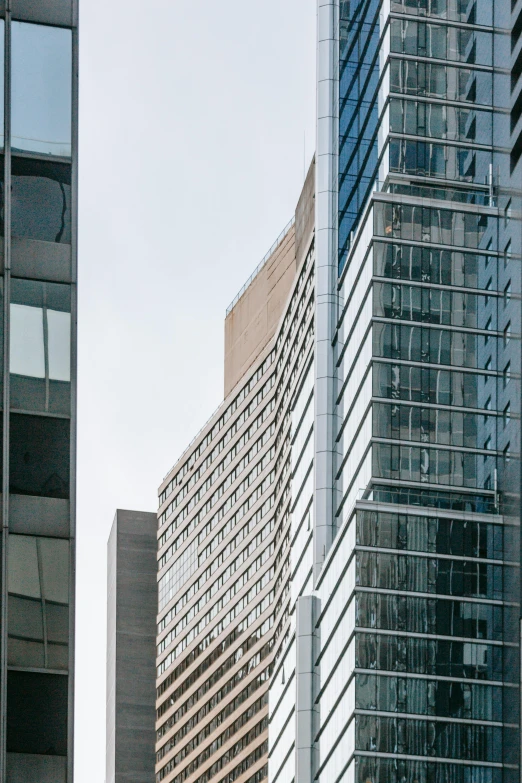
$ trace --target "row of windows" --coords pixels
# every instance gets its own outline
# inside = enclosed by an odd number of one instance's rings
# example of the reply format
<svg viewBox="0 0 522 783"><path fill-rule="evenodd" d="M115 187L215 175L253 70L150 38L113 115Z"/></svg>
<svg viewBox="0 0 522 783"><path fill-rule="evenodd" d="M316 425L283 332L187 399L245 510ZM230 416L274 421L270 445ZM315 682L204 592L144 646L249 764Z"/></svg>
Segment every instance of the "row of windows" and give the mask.
<svg viewBox="0 0 522 783"><path fill-rule="evenodd" d="M513 621L514 613L513 608L492 604L442 599L434 599L370 592L356 593L356 625L361 628L377 628L383 630L425 634L497 641L503 641L503 617L508 627L508 622Z"/></svg>
<svg viewBox="0 0 522 783"><path fill-rule="evenodd" d="M373 435L378 437L437 444L471 448L483 448L484 429L483 424L487 422L488 415L467 413L445 409L425 408L414 406L374 403L373 408ZM492 441L487 448L495 448ZM490 407L492 398L488 398Z"/></svg>
<svg viewBox="0 0 522 783"><path fill-rule="evenodd" d="M247 688L223 710L215 715L212 721L208 724L181 749L160 771L164 777L183 761L191 753L219 726L237 709L246 701L249 688ZM216 751L248 722L268 706L268 696L266 692L261 698L256 700L220 735L202 752L201 757L208 757ZM201 711L177 733L178 741L197 725L198 720L204 717ZM177 744L171 739L157 755L157 763Z"/></svg>
<svg viewBox="0 0 522 783"><path fill-rule="evenodd" d="M456 519L440 517L357 510L357 545L368 546L467 556L486 559L503 559L503 527L498 524L491 524L473 519Z"/></svg>
<svg viewBox="0 0 522 783"><path fill-rule="evenodd" d="M444 677L493 680L503 681L503 647L488 644L402 636L357 633L355 638L356 644L356 667L364 669L375 669L387 671L416 673Z"/></svg>
<svg viewBox="0 0 522 783"><path fill-rule="evenodd" d="M268 753L268 742L267 740L253 751L238 765L231 771L221 778L217 783L233 783L239 779L244 773L261 759ZM246 781L246 783L258 783L268 777L268 765L265 765ZM198 783L207 783L211 776L208 772L207 774L199 777Z"/></svg>
<svg viewBox="0 0 522 783"><path fill-rule="evenodd" d="M299 343L307 323L314 309L315 303L313 295L309 301L302 319L297 330L290 352L285 358L285 362L281 372L278 372L278 383L276 393L276 400L280 397L283 386L290 371L292 361L295 355Z"/></svg>
<svg viewBox="0 0 522 783"><path fill-rule="evenodd" d="M272 471L262 482L239 508L230 518L224 527L220 529L209 544L201 553L199 557L200 566L210 555L227 535L241 520L260 499L266 496L268 489L273 483L275 479L275 471ZM201 543L207 537L218 522L222 519L225 514L222 507L214 517L207 523L198 536L198 541ZM271 509L274 501L274 497L272 493L267 499L263 505L263 515Z"/></svg>
<svg viewBox="0 0 522 783"><path fill-rule="evenodd" d="M268 409L265 410L248 429L227 454L225 458L198 489L191 498L189 502L182 512L183 518L196 506L241 450L253 434L268 415ZM265 445L273 433L274 428L272 424L254 444L228 475L225 482L218 489L218 497L222 495L244 470L246 467ZM188 493L192 483L192 479L184 485L182 492L175 496L168 509L174 510ZM211 454L198 469L195 474L196 482L205 470L202 470L211 457ZM165 554L160 561L160 568L164 564ZM180 524L178 518L175 524Z"/></svg>
<svg viewBox="0 0 522 783"><path fill-rule="evenodd" d="M389 143L389 164L391 172L420 176L454 180L462 182L473 182L478 172L487 171L488 163L491 157L491 152L474 151L467 147L454 147L447 144L439 144L432 142L392 139Z"/></svg>
<svg viewBox="0 0 522 783"><path fill-rule="evenodd" d="M493 275L497 265L497 257L492 255L479 255L475 253L466 253L456 250L439 250L435 248L394 242L373 242L374 274L378 276L427 283L475 288L479 288L479 269L482 274L488 269L490 262ZM413 230L416 239L421 242L421 231L431 238L431 225L426 229L421 223L408 224ZM504 289L503 306L508 303L511 291ZM493 284L489 296L494 296L497 286Z"/></svg>
<svg viewBox="0 0 522 783"><path fill-rule="evenodd" d="M492 452L491 457L465 452L407 446L379 444L373 444L373 476L377 478L422 483L441 484L451 486L476 488L492 490L491 475L496 463L496 453ZM505 452L505 460L509 460L509 452Z"/></svg>
<svg viewBox="0 0 522 783"><path fill-rule="evenodd" d="M477 3L466 0L391 0L391 11L413 15L433 17L448 20L488 25L492 25L492 8L488 0L479 0L480 12L477 17Z"/></svg>
<svg viewBox="0 0 522 783"><path fill-rule="evenodd" d="M368 758L360 756L355 762L356 766L355 783L408 783L471 783L502 783L504 774L502 769L493 767L467 766L459 764L438 763L426 761L414 761L410 759L389 759L372 757Z"/></svg>
<svg viewBox="0 0 522 783"><path fill-rule="evenodd" d="M356 561L356 583L361 586L384 589L470 597L482 597L501 601L503 595L503 567L475 561L454 560L383 553L358 551Z"/></svg>
<svg viewBox="0 0 522 783"><path fill-rule="evenodd" d="M287 408L283 421L281 422L281 417L289 400L294 383L302 369L304 360L309 348L309 344L314 334L314 322L313 319L303 341L300 350L289 378L288 377L286 388L278 402L278 406L276 414L276 424L283 428L285 427L288 419L290 417L291 411ZM298 347L296 342L295 348ZM305 322L302 325L304 328Z"/></svg>
<svg viewBox="0 0 522 783"><path fill-rule="evenodd" d="M392 19L390 26L390 48L392 52L474 64L491 65L493 57L492 46L492 33L481 31L468 27L456 27L419 21Z"/></svg>
<svg viewBox="0 0 522 783"><path fill-rule="evenodd" d="M495 369L492 365L491 356L487 357L479 349L491 340L496 343L496 338L487 334L481 335L465 332L444 330L433 327L410 326L406 324L399 324L375 322L373 326L373 346L374 356L405 361L450 365L475 369ZM486 366L489 360L490 366Z"/></svg>
<svg viewBox="0 0 522 783"><path fill-rule="evenodd" d="M484 328L485 319L484 314L485 308L492 300L491 293L484 296L435 288L409 286L389 283L379 283L375 282L373 286L374 295L373 300L375 316L404 320L469 328Z"/></svg>
<svg viewBox="0 0 522 783"><path fill-rule="evenodd" d="M443 208L425 207L420 205L394 204L389 202L375 207L374 232L378 236L433 243L473 249L481 248L488 226L495 227L498 219L487 215L468 212L460 212Z"/></svg>
<svg viewBox="0 0 522 783"><path fill-rule="evenodd" d="M227 513L235 503L248 489L251 485L265 470L272 460L275 449L272 447L253 468L230 495L221 510L223 515ZM197 524L204 516L208 514L213 507L221 498L225 492L230 487L232 480L236 478L234 470L211 496L204 506L192 520L192 524ZM165 592L165 585L175 578L175 573L178 569L178 560L161 578L159 583L160 587L160 595ZM160 610L165 605L166 601L160 601ZM174 552L173 547L170 547L169 552Z"/></svg>
<svg viewBox="0 0 522 783"><path fill-rule="evenodd" d="M210 645L249 604L254 598L267 584L269 573L267 572L240 600L198 643L198 647L204 649ZM176 646L157 667L157 676L160 676L199 634L199 622L183 640L179 642ZM245 630L268 608L273 597L273 591L265 596L241 622L238 626L238 630Z"/></svg>
<svg viewBox="0 0 522 783"><path fill-rule="evenodd" d="M215 548L223 539L244 516L266 491L269 486L273 483L274 477L271 472L239 508L230 518L225 526L214 538L211 545ZM205 525L196 537L199 546L216 526L221 521L237 499L236 492L233 492L225 503L217 511ZM171 545L169 549L174 554L178 548L182 545L197 526L199 522L199 513L192 518L187 526ZM204 553L208 550L208 546L200 556L198 560L200 566L205 561Z"/></svg>
<svg viewBox="0 0 522 783"><path fill-rule="evenodd" d="M180 484L185 475L192 470L199 458L204 452L235 411L247 397L271 366L275 357L275 352L271 352L258 369L251 377L234 400L230 404L220 418L194 451L189 458L171 480L159 497L160 505L164 502L173 490L176 485Z"/></svg>
<svg viewBox="0 0 522 783"><path fill-rule="evenodd" d="M356 675L356 709L427 715L484 721L502 721L502 687L476 683L439 680L427 680L414 677L401 677L360 673Z"/></svg>
<svg viewBox="0 0 522 783"><path fill-rule="evenodd" d="M222 594L220 598L213 602L211 609L200 619L189 635L200 633L248 582L267 561L273 553L273 545L269 545L251 564L231 586ZM213 595L209 589L208 594L204 594L176 624L157 646L157 653L158 657L174 641L194 618L201 613ZM265 586L273 575L272 569L269 569L258 583L260 585L259 590ZM183 642L185 647L189 642Z"/></svg>
<svg viewBox="0 0 522 783"><path fill-rule="evenodd" d="M272 375L248 405L233 423L223 439L219 445L223 444L223 449L245 422L251 417L253 413L261 404L272 388L274 383L274 376ZM162 547L188 515L188 506L186 506L169 525L160 538L158 544L158 548ZM159 518L159 525L162 526L174 508L173 504L169 504L165 512L163 512Z"/></svg>
<svg viewBox="0 0 522 783"><path fill-rule="evenodd" d="M268 728L268 717L264 719L251 729L216 761L211 766L206 772L198 776L198 783L205 783L213 777L255 741ZM182 783L189 777L210 757L213 746L209 746L209 748L198 756L186 767L172 779L171 783ZM266 746L265 742L245 758L239 768L244 771L252 764L245 765L246 759L259 759L263 754L259 752ZM161 770L156 776L156 783L160 783L168 773ZM225 742L220 737L215 742L216 750ZM224 780L235 780L228 775Z"/></svg>
<svg viewBox="0 0 522 783"><path fill-rule="evenodd" d="M163 616L158 624L158 636L181 611L188 602L198 591L204 587L215 572L238 546L246 538L263 516L263 509L259 509L256 513L220 553L216 556L205 570L190 586L171 609ZM270 520L259 532L256 536L240 554L205 592L205 602L209 600L225 583L230 577L270 533L273 529L274 520Z"/></svg>
<svg viewBox="0 0 522 783"><path fill-rule="evenodd" d="M356 748L360 750L428 757L451 758L462 760L501 762L503 757L503 728L475 724L447 723L436 721L411 720L358 715L356 721Z"/></svg>
<svg viewBox="0 0 522 783"><path fill-rule="evenodd" d="M175 732L156 754L157 764L202 720L209 714L213 713L212 721L205 726L196 744L201 742L230 715L237 709L260 688L269 681L271 670L270 665L246 685L234 699L227 704L226 708L220 712L216 712L216 708L237 685L242 684L245 678L240 675L248 676L253 667L246 666L243 667L216 692L184 725ZM167 729L177 725L184 716L197 701L192 697L182 704L161 728L163 732L157 731L158 740L166 733Z"/></svg>
<svg viewBox="0 0 522 783"><path fill-rule="evenodd" d="M457 67L413 60L405 60L391 59L390 64L390 86L391 92L445 99L449 101L459 101L486 106L491 104L493 93L492 72L483 70L474 70L463 66Z"/></svg>
<svg viewBox="0 0 522 783"><path fill-rule="evenodd" d="M476 373L434 369L420 366L398 365L390 363L373 362L373 396L395 400L401 400L438 405L483 409L487 399L482 400L479 407L479 387L484 397L483 390L489 379L495 380L495 376L480 375ZM492 410L496 410L495 383L491 383Z"/></svg>
<svg viewBox="0 0 522 783"><path fill-rule="evenodd" d="M468 106L453 106L408 99L390 99L390 130L394 133L402 133L410 135L417 135L440 140L445 139L450 141L473 142L485 145L492 145L493 114L489 111L480 111Z"/></svg>
<svg viewBox="0 0 522 783"><path fill-rule="evenodd" d="M235 632L228 637L200 664L187 677L183 679L178 687L169 694L156 710L157 721L187 692L236 640ZM260 634L258 630L252 632L236 649L231 655L216 668L212 673L191 695L187 701L187 710L193 706L253 648L257 645L260 639ZM248 660L244 662L238 671L239 680L246 677L249 672L258 665L270 654L273 645L269 640L261 649ZM158 700L179 676L186 670L185 660L160 684L156 691L156 696ZM157 731L157 741L159 742L175 723L169 718Z"/></svg>
<svg viewBox="0 0 522 783"><path fill-rule="evenodd" d="M276 352L280 350L283 339L285 339L285 343L282 352L282 358L286 353L298 319L302 310L306 298L314 279L313 270L314 246L312 245L303 264L295 289L289 304L278 335L275 348ZM298 309L289 333L285 338L285 334L288 327L289 323L293 316L296 305ZM307 273L311 269L310 275L307 280ZM300 294L304 283L304 293ZM278 368L281 366L278 361Z"/></svg>

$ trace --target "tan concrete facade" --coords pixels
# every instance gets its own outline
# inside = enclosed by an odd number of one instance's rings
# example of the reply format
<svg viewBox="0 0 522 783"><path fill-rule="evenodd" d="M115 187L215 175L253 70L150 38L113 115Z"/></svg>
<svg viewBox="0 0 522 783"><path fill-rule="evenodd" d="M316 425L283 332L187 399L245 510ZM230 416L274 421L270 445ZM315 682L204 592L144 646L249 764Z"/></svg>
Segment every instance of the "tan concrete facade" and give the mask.
<svg viewBox="0 0 522 783"><path fill-rule="evenodd" d="M301 198L301 214L296 216L296 226L284 238L229 314L226 325L225 385L228 391L226 399L161 485L158 518L158 584L159 605L157 642L156 781L170 783L230 782L261 783L268 775L268 691L275 653L289 629L289 562L288 553L291 494L290 450L292 393L313 350L314 295L313 286L313 220L305 212L313 208L313 193ZM299 268L295 250L301 248Z"/></svg>
<svg viewBox="0 0 522 783"><path fill-rule="evenodd" d="M263 349L273 337L279 321L296 273L295 237L295 227L292 227L225 319L225 341L224 392L226 397L256 360Z"/></svg>

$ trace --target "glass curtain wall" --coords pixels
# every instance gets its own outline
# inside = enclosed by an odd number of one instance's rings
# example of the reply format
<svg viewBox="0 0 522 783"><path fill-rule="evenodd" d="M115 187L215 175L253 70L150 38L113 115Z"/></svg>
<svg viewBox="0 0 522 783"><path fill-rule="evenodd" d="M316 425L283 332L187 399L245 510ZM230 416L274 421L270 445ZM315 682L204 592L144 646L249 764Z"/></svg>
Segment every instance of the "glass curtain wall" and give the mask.
<svg viewBox="0 0 522 783"><path fill-rule="evenodd" d="M76 36L73 3L44 4L38 13L15 1L0 20L1 116L0 202L2 334L0 340L2 372L2 567L1 704L7 727L0 737L0 767L2 779L65 783L72 780L72 737L75 454L76 282L75 196Z"/></svg>
<svg viewBox="0 0 522 783"><path fill-rule="evenodd" d="M328 658L330 624L338 594L353 615L343 638L337 636L328 670L321 664L321 723L319 780L354 780L360 783L479 781L518 781L519 663L520 371L520 191L509 188L509 2L499 0L370 0L358 3L340 2L338 239L339 317L336 340L338 440L343 450L335 471L337 530L351 528L350 544L339 545L346 571L333 586L323 577L322 656ZM345 731L345 748L334 739Z"/></svg>

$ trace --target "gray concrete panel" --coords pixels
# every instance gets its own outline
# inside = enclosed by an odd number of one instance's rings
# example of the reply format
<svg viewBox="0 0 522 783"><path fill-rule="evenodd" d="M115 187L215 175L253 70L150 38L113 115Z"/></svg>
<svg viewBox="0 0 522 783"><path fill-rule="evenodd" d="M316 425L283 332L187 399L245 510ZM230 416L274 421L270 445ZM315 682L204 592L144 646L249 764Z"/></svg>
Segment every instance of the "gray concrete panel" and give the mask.
<svg viewBox="0 0 522 783"><path fill-rule="evenodd" d="M155 758L155 719L157 580L157 514L117 510L108 545L108 606L106 783L153 783Z"/></svg>
<svg viewBox="0 0 522 783"><path fill-rule="evenodd" d="M69 538L70 512L70 501L61 499L19 495L10 495L9 530L13 533L29 535L38 535Z"/></svg>
<svg viewBox="0 0 522 783"><path fill-rule="evenodd" d="M11 271L14 276L68 283L72 281L71 261L72 257L71 246L66 244L47 242L22 238L13 238L11 252Z"/></svg>

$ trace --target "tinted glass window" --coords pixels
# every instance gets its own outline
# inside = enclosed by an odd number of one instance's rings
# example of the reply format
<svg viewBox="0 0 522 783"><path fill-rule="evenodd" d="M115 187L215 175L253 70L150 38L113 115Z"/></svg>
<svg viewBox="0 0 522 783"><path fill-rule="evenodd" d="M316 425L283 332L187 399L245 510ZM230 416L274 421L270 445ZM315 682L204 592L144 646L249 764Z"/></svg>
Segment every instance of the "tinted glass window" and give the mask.
<svg viewBox="0 0 522 783"><path fill-rule="evenodd" d="M8 558L9 624L8 665L57 669L66 669L68 665L68 633L69 545L66 540L14 535L9 536Z"/></svg>
<svg viewBox="0 0 522 783"><path fill-rule="evenodd" d="M10 491L15 494L60 498L69 498L70 457L69 420L17 414L12 414L10 421L11 434L10 441Z"/></svg>
<svg viewBox="0 0 522 783"><path fill-rule="evenodd" d="M69 157L71 153L71 96L72 74L72 35L71 30L18 22L12 22L12 148Z"/></svg>
<svg viewBox="0 0 522 783"><path fill-rule="evenodd" d="M13 157L12 162L12 236L22 237L51 242L71 243L71 170L69 165L44 161L30 160Z"/></svg>
<svg viewBox="0 0 522 783"><path fill-rule="evenodd" d="M71 301L69 286L13 278L11 291L10 326L11 408L69 413L70 409L71 319L70 313Z"/></svg>
<svg viewBox="0 0 522 783"><path fill-rule="evenodd" d="M7 692L7 752L65 756L67 752L67 725L68 677L64 675L9 671L8 675Z"/></svg>

